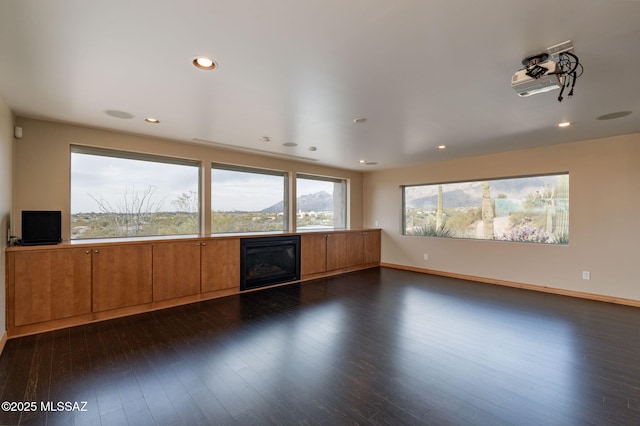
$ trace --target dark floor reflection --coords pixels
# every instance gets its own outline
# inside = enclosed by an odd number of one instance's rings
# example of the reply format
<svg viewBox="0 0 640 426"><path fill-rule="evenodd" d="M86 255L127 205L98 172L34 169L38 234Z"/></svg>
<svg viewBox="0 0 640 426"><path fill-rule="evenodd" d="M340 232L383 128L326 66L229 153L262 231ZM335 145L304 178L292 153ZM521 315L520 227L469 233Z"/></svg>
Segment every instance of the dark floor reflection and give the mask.
<svg viewBox="0 0 640 426"><path fill-rule="evenodd" d="M0 362L0 398L4 401L87 401L88 412L0 412L0 424L170 424L174 425L215 424L431 424L512 425L640 424L640 309L380 268L320 280L270 289L8 341Z"/></svg>

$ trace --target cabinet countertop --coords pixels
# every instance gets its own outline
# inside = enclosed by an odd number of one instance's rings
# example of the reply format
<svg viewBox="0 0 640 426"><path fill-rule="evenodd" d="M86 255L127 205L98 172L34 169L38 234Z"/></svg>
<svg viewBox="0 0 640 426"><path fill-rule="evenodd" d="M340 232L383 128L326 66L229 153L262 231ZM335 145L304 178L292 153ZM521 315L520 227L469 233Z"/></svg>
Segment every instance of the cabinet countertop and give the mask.
<svg viewBox="0 0 640 426"><path fill-rule="evenodd" d="M5 248L7 252L60 249L101 246L107 245L124 244L158 243L178 241L198 241L219 239L240 238L250 238L274 236L295 235L336 233L353 232L378 231L381 228L357 228L337 229L331 228L329 229L310 229L298 230L294 232L283 231L251 233L221 233L206 235L182 235L160 236L128 237L93 239L72 240L53 245L40 245L24 246L16 245Z"/></svg>

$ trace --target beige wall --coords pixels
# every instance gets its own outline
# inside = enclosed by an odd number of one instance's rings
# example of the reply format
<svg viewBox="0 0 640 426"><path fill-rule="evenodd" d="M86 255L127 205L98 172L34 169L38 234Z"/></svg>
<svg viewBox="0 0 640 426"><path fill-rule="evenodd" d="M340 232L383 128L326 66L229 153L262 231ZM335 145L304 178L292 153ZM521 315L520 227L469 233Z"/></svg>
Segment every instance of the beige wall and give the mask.
<svg viewBox="0 0 640 426"><path fill-rule="evenodd" d="M4 255L7 244L7 233L10 221L10 216L12 209L12 179L13 137L13 115L1 94L0 97L0 250L3 254L0 266L0 288L5 289L5 259ZM0 335L1 337L6 329L6 317L5 304L6 293L4 290L0 292Z"/></svg>
<svg viewBox="0 0 640 426"><path fill-rule="evenodd" d="M204 163L219 162L339 177L350 179L350 223L351 227L378 226L383 229L382 256L383 262L527 284L640 300L640 281L632 269L638 260L637 241L639 236L636 214L640 209L640 134L595 140L376 172L360 173L310 164L211 148L203 145L181 143L36 120L18 118L16 124L23 127L24 137L15 143L14 186L14 233L20 232L18 212L27 209L58 209L63 211L63 232L69 233L69 145L77 144L196 159ZM401 185L466 180L484 179L557 172L570 172L570 245L562 246L401 236ZM5 105L0 131L10 142L12 129L11 115ZM3 162L12 145L2 140ZM591 281L581 280L583 270L591 271ZM205 176L204 194L208 197L210 178ZM2 176L2 185L10 184L10 177ZM10 211L10 200L0 208ZM429 254L429 261L423 261L423 253Z"/></svg>
<svg viewBox="0 0 640 426"><path fill-rule="evenodd" d="M640 300L640 279L635 269L640 259L640 235L638 214L640 210L640 134L622 136L533 149L368 173L364 177L364 226L375 226L376 222L383 228L382 255L383 262L492 279ZM508 177L569 171L570 177L570 241L568 246L401 236L401 185ZM581 280L584 270L591 272L591 281ZM425 252L429 259L424 261Z"/></svg>
<svg viewBox="0 0 640 426"><path fill-rule="evenodd" d="M15 218L14 233L19 233L20 227L18 211L44 209L61 210L63 214L63 239L69 239L70 179L70 145L82 145L199 160L205 165L217 162L286 171L293 177L296 172L349 179L350 184L349 199L349 212L350 226L356 228L362 226L362 173L321 166L313 164L219 149L198 144L182 143L63 124L17 117L16 123L23 128L23 137L15 146L14 214ZM204 166L203 189L206 207L210 205L210 169ZM205 210L205 218L210 213Z"/></svg>

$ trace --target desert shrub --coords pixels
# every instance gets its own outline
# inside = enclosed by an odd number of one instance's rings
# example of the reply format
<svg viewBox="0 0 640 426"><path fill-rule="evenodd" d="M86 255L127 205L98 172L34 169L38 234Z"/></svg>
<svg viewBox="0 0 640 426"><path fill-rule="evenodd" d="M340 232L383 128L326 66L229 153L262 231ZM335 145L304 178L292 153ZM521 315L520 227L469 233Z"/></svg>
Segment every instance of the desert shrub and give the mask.
<svg viewBox="0 0 640 426"><path fill-rule="evenodd" d="M527 242L546 243L551 241L551 235L550 235L542 229L535 226L529 225L523 225L512 229L509 233L506 233L499 239L507 241Z"/></svg>
<svg viewBox="0 0 640 426"><path fill-rule="evenodd" d="M444 227L439 229L436 228L435 224L430 224L432 225L415 227L411 230L407 231L407 235L416 236L446 237L454 237L453 233L448 227Z"/></svg>

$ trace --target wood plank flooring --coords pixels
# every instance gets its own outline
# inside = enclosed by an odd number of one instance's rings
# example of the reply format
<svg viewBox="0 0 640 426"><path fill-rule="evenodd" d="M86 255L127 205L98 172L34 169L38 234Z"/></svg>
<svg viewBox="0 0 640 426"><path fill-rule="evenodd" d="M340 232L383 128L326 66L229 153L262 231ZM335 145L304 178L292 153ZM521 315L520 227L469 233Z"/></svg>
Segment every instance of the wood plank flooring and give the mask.
<svg viewBox="0 0 640 426"><path fill-rule="evenodd" d="M0 425L258 425L281 424L340 425L344 424L435 425L640 425L640 309L383 268L375 268L334 277L36 335L9 340L0 359L0 401L36 403L34 411L0 411ZM51 411L60 402L76 403L87 411Z"/></svg>

